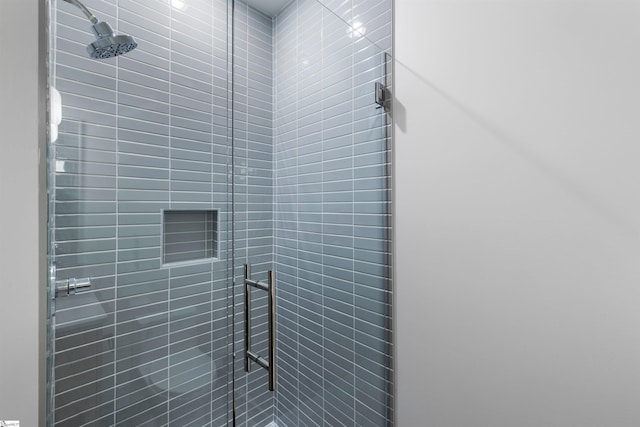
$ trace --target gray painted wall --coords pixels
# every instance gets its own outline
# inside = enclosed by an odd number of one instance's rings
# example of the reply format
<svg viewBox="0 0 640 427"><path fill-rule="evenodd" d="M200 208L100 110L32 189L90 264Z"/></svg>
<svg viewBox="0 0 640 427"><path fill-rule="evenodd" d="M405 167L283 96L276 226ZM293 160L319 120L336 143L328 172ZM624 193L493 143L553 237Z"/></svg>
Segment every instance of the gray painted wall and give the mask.
<svg viewBox="0 0 640 427"><path fill-rule="evenodd" d="M0 140L0 197L2 204L0 215L0 297L0 419L20 420L23 425L35 426L43 425L44 407L44 328L45 306L44 284L46 279L44 258L46 197L42 169L44 158L44 57L44 8L40 1L11 0L0 3L0 49L2 56L0 63L0 126L2 133Z"/></svg>
<svg viewBox="0 0 640 427"><path fill-rule="evenodd" d="M640 290L640 227L639 158L640 123L638 116L640 59L635 53L640 42L640 10L636 1L446 1L396 0L395 21L396 286L398 426L640 426L639 312Z"/></svg>

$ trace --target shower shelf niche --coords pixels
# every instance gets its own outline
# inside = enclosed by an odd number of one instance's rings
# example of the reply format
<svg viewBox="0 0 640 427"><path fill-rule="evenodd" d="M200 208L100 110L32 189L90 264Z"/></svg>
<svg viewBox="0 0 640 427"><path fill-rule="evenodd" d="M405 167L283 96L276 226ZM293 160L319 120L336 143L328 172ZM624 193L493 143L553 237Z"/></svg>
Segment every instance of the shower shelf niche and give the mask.
<svg viewBox="0 0 640 427"><path fill-rule="evenodd" d="M218 258L218 210L162 210L162 258L163 266L170 266L178 264L200 262Z"/></svg>

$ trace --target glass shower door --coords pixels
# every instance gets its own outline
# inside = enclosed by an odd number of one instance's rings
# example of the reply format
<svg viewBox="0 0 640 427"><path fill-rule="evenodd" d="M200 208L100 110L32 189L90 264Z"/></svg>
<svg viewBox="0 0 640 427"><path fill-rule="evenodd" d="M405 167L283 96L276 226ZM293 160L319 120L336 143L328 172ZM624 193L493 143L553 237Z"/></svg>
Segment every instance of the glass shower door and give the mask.
<svg viewBox="0 0 640 427"><path fill-rule="evenodd" d="M95 40L90 23L77 7L64 1L51 1L51 45L50 80L53 109L60 105L60 124L52 129L49 150L50 323L53 328L48 357L51 363L49 424L57 426L188 426L225 425L231 417L228 388L230 381L229 311L231 274L230 235L231 210L229 172L231 157L228 135L227 23L228 5L226 0L178 2L159 0L85 0L86 6L102 21L109 22L116 32L134 36L139 46L125 55L99 60L89 58L84 47Z"/></svg>
<svg viewBox="0 0 640 427"><path fill-rule="evenodd" d="M304 425L389 426L392 422L391 384L390 199L390 158L387 113L383 105L376 104L376 83L386 84L388 55L366 37L366 28L356 21L348 24L317 0L294 0L274 17L267 16L244 3L236 0L234 14L233 136L234 156L234 277L235 408L237 425L293 427ZM268 270L274 270L276 293L275 339L276 359L268 358L270 342L268 292L250 286L250 325L251 351L275 370L275 391L269 391L269 372L264 363L250 361L251 371L245 371L245 291L242 265L250 265L250 279L268 285Z"/></svg>

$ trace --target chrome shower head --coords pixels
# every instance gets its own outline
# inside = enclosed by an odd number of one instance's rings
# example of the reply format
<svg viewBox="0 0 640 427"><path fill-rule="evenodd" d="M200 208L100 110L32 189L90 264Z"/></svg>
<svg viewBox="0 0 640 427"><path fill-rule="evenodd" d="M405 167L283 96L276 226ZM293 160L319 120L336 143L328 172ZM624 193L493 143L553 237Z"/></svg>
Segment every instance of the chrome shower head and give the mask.
<svg viewBox="0 0 640 427"><path fill-rule="evenodd" d="M97 22L92 26L92 30L98 39L87 46L87 51L90 57L96 59L102 59L112 57L126 53L136 48L137 44L133 37L128 35L116 35L108 23L104 22Z"/></svg>
<svg viewBox="0 0 640 427"><path fill-rule="evenodd" d="M137 44L132 36L124 35L116 35L110 25L105 22L101 22L78 0L63 0L74 5L80 9L93 24L92 30L97 39L86 47L90 57L96 59L102 59L112 57L126 53L136 48Z"/></svg>

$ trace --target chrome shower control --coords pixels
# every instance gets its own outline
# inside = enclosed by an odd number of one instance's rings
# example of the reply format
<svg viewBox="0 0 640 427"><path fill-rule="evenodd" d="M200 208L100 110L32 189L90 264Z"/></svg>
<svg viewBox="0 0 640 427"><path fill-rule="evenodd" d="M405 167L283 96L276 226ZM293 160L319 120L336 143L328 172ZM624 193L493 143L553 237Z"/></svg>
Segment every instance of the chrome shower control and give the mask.
<svg viewBox="0 0 640 427"><path fill-rule="evenodd" d="M68 279L60 280L55 282L55 296L58 297L74 295L78 292L86 291L91 285L91 278L83 278L79 279L73 278Z"/></svg>

